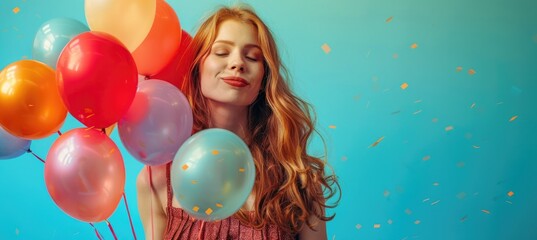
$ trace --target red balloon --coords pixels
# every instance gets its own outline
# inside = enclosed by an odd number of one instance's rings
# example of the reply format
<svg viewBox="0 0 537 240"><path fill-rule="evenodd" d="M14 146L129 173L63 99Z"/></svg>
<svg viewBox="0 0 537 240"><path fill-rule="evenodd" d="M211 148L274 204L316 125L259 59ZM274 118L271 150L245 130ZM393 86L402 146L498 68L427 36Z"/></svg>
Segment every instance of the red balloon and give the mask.
<svg viewBox="0 0 537 240"><path fill-rule="evenodd" d="M69 112L77 119L88 127L105 128L117 122L129 108L135 96L138 78L135 62L131 54L122 43L110 34L92 31L83 33L73 38L65 47L58 59L56 76L62 98Z"/></svg>
<svg viewBox="0 0 537 240"><path fill-rule="evenodd" d="M181 42L178 50L171 61L158 73L149 77L152 79L158 79L163 80L169 82L175 86L180 89L184 78L188 74L189 66L192 62L194 58L194 54L190 51L189 46L192 41L192 37L186 31L182 30L181 37Z"/></svg>
<svg viewBox="0 0 537 240"><path fill-rule="evenodd" d="M54 202L65 212L72 217L87 222L99 222L108 218L116 209L124 191L125 179L125 168L121 154L115 143L104 133L95 129L79 129L69 131L58 138L52 145L46 158L44 174L47 189Z"/></svg>

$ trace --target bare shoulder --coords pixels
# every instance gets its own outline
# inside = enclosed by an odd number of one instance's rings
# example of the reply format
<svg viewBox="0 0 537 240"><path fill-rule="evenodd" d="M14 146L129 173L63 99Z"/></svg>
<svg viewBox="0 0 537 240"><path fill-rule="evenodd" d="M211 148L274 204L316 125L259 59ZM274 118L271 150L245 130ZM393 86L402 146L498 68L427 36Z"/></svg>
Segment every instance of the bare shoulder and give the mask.
<svg viewBox="0 0 537 240"><path fill-rule="evenodd" d="M139 192L144 192L149 190L151 186L158 192L162 189L166 189L166 164L158 166L144 166L139 173L137 177L137 188ZM150 171L151 173L151 182L150 179Z"/></svg>

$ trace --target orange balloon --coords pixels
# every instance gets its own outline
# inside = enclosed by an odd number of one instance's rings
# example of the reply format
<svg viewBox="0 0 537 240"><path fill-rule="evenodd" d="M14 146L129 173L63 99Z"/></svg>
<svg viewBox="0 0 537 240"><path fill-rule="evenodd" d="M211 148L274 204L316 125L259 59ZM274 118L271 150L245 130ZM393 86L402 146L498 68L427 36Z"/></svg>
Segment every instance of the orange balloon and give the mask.
<svg viewBox="0 0 537 240"><path fill-rule="evenodd" d="M179 48L182 32L179 20L174 10L164 0L156 1L156 12L154 21L150 31L143 42L132 52L139 74L147 76L153 75L161 71L172 59Z"/></svg>
<svg viewBox="0 0 537 240"><path fill-rule="evenodd" d="M0 125L11 134L18 137L32 140L44 138L58 131L62 125L67 115L67 110L60 96L54 70L43 63L33 60L20 60L9 65L0 72Z"/></svg>

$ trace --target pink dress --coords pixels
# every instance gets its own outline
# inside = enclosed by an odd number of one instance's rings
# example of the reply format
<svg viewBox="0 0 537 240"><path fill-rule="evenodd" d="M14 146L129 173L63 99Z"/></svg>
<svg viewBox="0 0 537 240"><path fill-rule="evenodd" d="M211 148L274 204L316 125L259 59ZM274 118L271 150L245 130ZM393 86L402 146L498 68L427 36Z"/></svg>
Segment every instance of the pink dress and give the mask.
<svg viewBox="0 0 537 240"><path fill-rule="evenodd" d="M297 237L284 232L277 225L268 225L261 229L255 229L241 223L238 219L233 216L219 221L211 222L207 222L195 219L189 216L183 209L172 206L173 192L170 179L170 163L166 168L167 192L167 224L164 237L165 240L195 240L199 239L208 240L226 240L230 239L247 240L289 240L298 239Z"/></svg>

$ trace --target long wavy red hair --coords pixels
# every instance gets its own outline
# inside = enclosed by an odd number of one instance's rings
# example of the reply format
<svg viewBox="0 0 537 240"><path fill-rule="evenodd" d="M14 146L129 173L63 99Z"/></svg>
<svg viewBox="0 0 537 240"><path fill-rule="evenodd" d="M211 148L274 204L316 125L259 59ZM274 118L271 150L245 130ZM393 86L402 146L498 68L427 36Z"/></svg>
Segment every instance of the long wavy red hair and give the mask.
<svg viewBox="0 0 537 240"><path fill-rule="evenodd" d="M265 72L261 91L249 110L248 122L251 135L246 139L255 161L256 169L256 180L254 185L255 203L255 213L251 217L242 210L235 214L241 221L259 229L268 224L274 224L288 232L294 234L301 230L305 224L314 229L313 224L308 220L312 214L323 221L332 220L335 215L325 216L324 209L336 207L341 195L330 205L326 201L339 193L341 189L334 175L327 175L325 171L326 162L317 157L311 156L306 152L310 138L315 130L311 106L293 93L287 83L288 73L280 58L272 33L254 11L246 5L231 7L222 7L203 22L189 47L195 57L190 67L190 73L183 82L182 90L188 97L193 110L195 132L211 127L210 112L200 88L199 67L204 57L208 54L217 34L220 23L226 20L231 19L251 24L257 29L258 38L264 59Z"/></svg>

